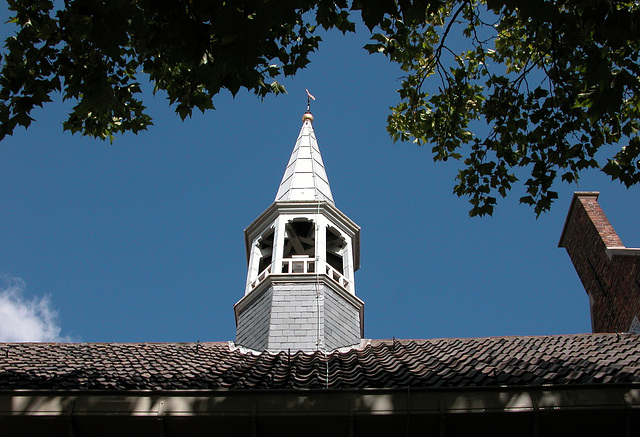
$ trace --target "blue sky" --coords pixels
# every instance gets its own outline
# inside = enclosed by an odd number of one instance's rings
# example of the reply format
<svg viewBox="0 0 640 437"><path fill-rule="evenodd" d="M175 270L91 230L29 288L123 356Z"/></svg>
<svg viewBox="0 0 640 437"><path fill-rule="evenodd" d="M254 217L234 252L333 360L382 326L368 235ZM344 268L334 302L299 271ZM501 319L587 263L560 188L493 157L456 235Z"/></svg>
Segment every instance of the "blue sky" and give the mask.
<svg viewBox="0 0 640 437"><path fill-rule="evenodd" d="M113 144L63 133L61 124L68 104L54 103L37 113L35 124L0 143L0 284L5 288L1 296L44 319L56 312L60 338L92 342L185 341L222 341L235 339L233 304L242 297L247 272L242 230L272 203L301 124L308 88L318 99L313 104L314 126L337 207L362 227L361 268L356 274L356 293L365 303L365 337L370 338L422 338L589 333L588 299L564 249L556 248L573 190L600 190L600 203L627 247L640 246L638 188L627 190L596 172L585 174L579 185L559 185L560 197L551 212L537 219L531 208L517 203L523 189L517 186L492 217L468 218L469 203L452 195L457 163L433 164L429 147L392 143L384 128L389 109L397 100L400 72L382 56L370 56L362 49L366 37L330 33L312 58L310 66L292 79L282 80L289 94L260 101L250 94L221 95L214 110L181 122L162 95L148 97L147 103L156 124L146 132L118 137Z"/></svg>

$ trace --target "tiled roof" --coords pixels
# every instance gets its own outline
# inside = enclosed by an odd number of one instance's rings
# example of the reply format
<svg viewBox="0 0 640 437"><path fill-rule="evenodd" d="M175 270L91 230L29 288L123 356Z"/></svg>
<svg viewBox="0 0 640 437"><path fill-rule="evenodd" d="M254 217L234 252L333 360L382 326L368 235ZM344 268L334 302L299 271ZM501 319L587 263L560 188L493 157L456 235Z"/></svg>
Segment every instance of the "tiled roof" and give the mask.
<svg viewBox="0 0 640 437"><path fill-rule="evenodd" d="M364 348L341 352L307 354L282 352L275 354L265 352L259 355L232 350L227 343L5 343L0 343L0 390L15 389L180 390L203 389L251 389L354 388L537 386L544 385L640 383L640 334L583 334L579 335L504 337L457 339L407 340L373 340Z"/></svg>

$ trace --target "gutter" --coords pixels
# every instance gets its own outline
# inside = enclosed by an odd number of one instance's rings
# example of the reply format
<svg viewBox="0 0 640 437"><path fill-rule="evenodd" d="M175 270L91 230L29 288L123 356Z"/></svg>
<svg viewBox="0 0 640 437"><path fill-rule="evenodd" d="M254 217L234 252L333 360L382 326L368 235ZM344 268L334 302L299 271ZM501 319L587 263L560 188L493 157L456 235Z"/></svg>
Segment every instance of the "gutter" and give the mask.
<svg viewBox="0 0 640 437"><path fill-rule="evenodd" d="M4 416L114 416L139 417L165 416L192 417L230 416L234 417L309 416L342 416L403 415L461 414L531 412L627 409L640 409L640 384L586 384L565 386L546 386L443 388L363 389L246 390L132 390L4 390L0 391L0 418Z"/></svg>

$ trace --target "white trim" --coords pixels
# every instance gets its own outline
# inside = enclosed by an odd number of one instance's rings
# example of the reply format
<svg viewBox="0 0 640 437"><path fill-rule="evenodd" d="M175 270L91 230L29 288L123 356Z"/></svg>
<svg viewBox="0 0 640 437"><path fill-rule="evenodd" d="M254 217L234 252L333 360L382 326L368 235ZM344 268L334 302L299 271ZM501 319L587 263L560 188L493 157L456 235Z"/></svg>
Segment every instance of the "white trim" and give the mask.
<svg viewBox="0 0 640 437"><path fill-rule="evenodd" d="M615 247L606 247L606 254L610 261L614 256L634 256L632 257L640 256L640 248Z"/></svg>

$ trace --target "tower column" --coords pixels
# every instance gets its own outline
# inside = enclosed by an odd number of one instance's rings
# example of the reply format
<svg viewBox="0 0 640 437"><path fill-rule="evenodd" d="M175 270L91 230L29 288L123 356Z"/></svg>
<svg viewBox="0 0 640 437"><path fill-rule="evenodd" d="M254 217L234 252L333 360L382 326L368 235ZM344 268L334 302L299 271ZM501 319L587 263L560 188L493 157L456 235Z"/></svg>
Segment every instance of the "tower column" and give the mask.
<svg viewBox="0 0 640 437"><path fill-rule="evenodd" d="M274 249L272 269L272 274L282 274L282 263L284 251L285 239L285 235L286 217L281 216L277 218L276 222L274 240Z"/></svg>
<svg viewBox="0 0 640 437"><path fill-rule="evenodd" d="M352 260L353 260L353 246L351 241L349 241L344 250L343 260L344 266L344 274L345 278L349 281L349 285L348 289L350 293L355 294L354 281L354 268Z"/></svg>
<svg viewBox="0 0 640 437"><path fill-rule="evenodd" d="M316 218L316 270L317 274L324 274L326 271L326 235L327 221L325 217L318 214Z"/></svg>
<svg viewBox="0 0 640 437"><path fill-rule="evenodd" d="M245 291L245 295L251 291L253 282L258 276L262 272L259 272L259 265L261 256L261 252L256 242L251 245L251 253L249 257L249 262L247 278L246 286Z"/></svg>

